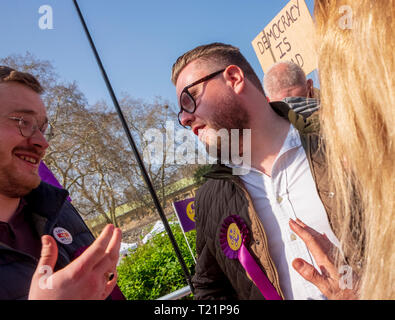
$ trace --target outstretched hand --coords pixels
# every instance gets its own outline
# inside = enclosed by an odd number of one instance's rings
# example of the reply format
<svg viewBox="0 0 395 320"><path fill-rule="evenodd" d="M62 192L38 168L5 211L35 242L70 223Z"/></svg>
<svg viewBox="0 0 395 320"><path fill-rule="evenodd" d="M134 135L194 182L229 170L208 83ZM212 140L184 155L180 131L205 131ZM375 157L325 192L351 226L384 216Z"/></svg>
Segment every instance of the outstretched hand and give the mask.
<svg viewBox="0 0 395 320"><path fill-rule="evenodd" d="M290 219L289 225L292 230L304 241L320 269L320 272L314 268L311 264L300 258L295 259L292 263L293 268L305 279L315 285L328 299L341 300L353 300L358 298L358 294L355 284L356 281L355 274L348 273L349 278L346 285L343 276L339 273L334 261L334 253L337 249L330 241L325 234L321 234L308 226L298 219L294 220ZM346 267L346 271L350 269L347 265Z"/></svg>
<svg viewBox="0 0 395 320"><path fill-rule="evenodd" d="M36 270L33 276L29 294L29 299L34 300L45 300L49 299L62 300L101 300L107 298L115 287L117 279L116 268L119 256L119 252L121 240L121 230L111 225L107 225L96 240L77 258L64 268L52 274L58 257L58 250L56 242L51 236L45 234L42 238L42 247L41 256Z"/></svg>

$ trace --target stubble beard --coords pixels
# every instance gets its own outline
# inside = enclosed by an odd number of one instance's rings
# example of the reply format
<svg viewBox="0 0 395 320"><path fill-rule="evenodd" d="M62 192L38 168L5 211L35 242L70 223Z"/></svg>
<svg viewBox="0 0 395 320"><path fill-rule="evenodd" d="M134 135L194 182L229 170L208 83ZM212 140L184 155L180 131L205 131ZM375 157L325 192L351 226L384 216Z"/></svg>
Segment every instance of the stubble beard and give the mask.
<svg viewBox="0 0 395 320"><path fill-rule="evenodd" d="M249 129L250 117L249 115L240 102L230 96L224 96L221 100L213 109L214 110L209 122L210 127L217 131L224 129L227 131L229 139L225 144L226 144L225 148L228 148L228 154L231 155L233 151L231 148L232 145L231 140L232 136L231 129L238 129L239 141L239 151L237 155L240 156L242 153L243 129ZM222 140L219 134L216 137L216 146L215 155L210 147L213 141L210 143L204 142L207 153L218 159L222 159L221 155L222 153Z"/></svg>
<svg viewBox="0 0 395 320"><path fill-rule="evenodd" d="M25 196L31 192L31 191L39 186L41 180L38 174L33 172L30 174L21 174L16 171L12 166L7 166L0 169L0 194L10 198L20 198Z"/></svg>

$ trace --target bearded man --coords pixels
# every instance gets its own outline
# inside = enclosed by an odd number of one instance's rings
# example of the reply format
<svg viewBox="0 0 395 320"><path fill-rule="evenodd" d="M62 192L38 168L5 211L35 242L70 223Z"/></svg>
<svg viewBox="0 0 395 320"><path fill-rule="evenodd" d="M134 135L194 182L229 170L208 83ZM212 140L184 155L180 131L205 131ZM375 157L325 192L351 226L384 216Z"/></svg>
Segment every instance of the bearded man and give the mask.
<svg viewBox="0 0 395 320"><path fill-rule="evenodd" d="M334 210L332 206L333 195L328 188L324 159L317 135L314 131L314 115L307 119L297 114L284 102L268 102L261 84L251 66L236 47L221 43L213 43L192 49L177 59L172 70L172 81L175 85L180 107L178 118L181 125L192 130L208 148L217 141L214 131L250 130L250 143L240 142L240 155L250 154L250 163L215 164L207 176L208 180L198 191L195 199L198 261L193 279L196 299L327 299L316 280L311 278L313 273L320 269L322 257L328 257L329 247L338 242L330 226L330 217ZM325 249L317 255L317 241L325 244ZM245 169L243 175L231 174L236 167Z"/></svg>
<svg viewBox="0 0 395 320"><path fill-rule="evenodd" d="M40 95L43 89L37 79L30 74L18 71L5 66L0 66L0 284L0 300L28 299L105 299L110 295L116 285L116 265L118 260L121 237L121 231L111 225L106 226L99 237L95 239L76 210L67 199L68 192L42 182L38 173L39 165L49 145L45 137L48 124L46 110Z"/></svg>

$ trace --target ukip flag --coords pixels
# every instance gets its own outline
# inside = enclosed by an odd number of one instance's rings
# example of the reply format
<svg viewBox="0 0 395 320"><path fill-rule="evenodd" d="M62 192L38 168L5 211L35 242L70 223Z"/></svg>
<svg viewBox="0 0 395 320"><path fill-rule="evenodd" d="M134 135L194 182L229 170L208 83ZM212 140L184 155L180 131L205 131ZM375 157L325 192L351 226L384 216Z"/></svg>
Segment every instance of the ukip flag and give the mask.
<svg viewBox="0 0 395 320"><path fill-rule="evenodd" d="M186 232L195 229L195 213L194 198L189 198L184 200L173 202L173 205L183 230Z"/></svg>
<svg viewBox="0 0 395 320"><path fill-rule="evenodd" d="M63 189L64 189L62 185L60 184L51 171L45 164L42 160L40 163L38 172L41 179L43 181L58 188ZM71 199L72 198L68 197L68 200L71 201Z"/></svg>

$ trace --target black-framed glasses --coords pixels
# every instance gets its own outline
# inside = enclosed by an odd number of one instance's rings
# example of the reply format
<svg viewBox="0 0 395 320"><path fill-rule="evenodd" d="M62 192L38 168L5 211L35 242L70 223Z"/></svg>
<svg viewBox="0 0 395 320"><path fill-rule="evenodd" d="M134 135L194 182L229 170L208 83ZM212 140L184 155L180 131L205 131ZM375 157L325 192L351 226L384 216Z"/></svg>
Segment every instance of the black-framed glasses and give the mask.
<svg viewBox="0 0 395 320"><path fill-rule="evenodd" d="M25 115L26 116L16 117L8 117L8 119L18 121L18 125L20 133L23 137L29 138L33 136L36 131L39 130L44 136L47 141L52 137L53 133L52 126L48 123L50 122L45 122L41 125L38 124L38 120L34 117L33 116Z"/></svg>
<svg viewBox="0 0 395 320"><path fill-rule="evenodd" d="M218 75L219 74L225 71L227 69L223 69L218 71L217 71L206 76L200 79L185 87L182 91L180 95L180 99L179 102L180 106L180 110L178 114L178 120L180 124L181 125L185 128L187 127L181 124L181 115L183 111L192 114L195 112L196 108L196 102L192 95L189 91L190 88L196 85L211 79Z"/></svg>

